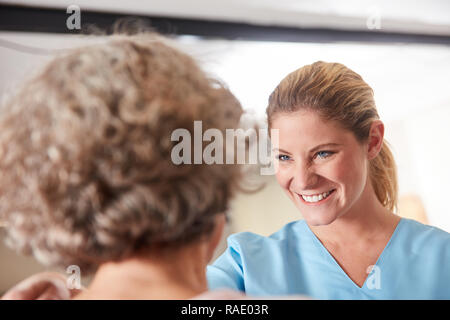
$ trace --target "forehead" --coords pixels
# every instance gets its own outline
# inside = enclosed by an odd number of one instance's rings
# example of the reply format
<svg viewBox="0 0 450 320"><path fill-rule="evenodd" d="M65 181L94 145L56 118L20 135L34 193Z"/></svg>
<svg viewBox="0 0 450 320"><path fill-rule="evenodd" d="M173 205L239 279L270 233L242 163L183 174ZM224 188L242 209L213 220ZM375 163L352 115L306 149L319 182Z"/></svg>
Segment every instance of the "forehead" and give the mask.
<svg viewBox="0 0 450 320"><path fill-rule="evenodd" d="M290 145L310 147L325 143L336 143L343 144L348 143L353 136L351 132L343 128L335 121L326 120L320 117L318 113L310 110L303 110L298 112L288 113L281 113L276 115L272 122L271 129L279 129L279 140L280 148L289 148Z"/></svg>

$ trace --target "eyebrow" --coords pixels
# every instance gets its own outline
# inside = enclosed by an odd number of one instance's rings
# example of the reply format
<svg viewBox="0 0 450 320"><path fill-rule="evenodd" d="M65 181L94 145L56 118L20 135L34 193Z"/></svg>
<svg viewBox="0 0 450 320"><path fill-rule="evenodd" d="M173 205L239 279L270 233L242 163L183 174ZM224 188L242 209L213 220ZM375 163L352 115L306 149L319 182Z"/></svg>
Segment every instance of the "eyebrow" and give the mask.
<svg viewBox="0 0 450 320"><path fill-rule="evenodd" d="M333 143L325 143L316 146L309 151L309 153L312 153L319 149L326 147L334 147L341 146L341 144ZM274 148L273 151L277 151L282 152L288 154L290 154L291 153L282 149L276 148Z"/></svg>
<svg viewBox="0 0 450 320"><path fill-rule="evenodd" d="M290 154L289 152L282 149L276 148L274 148L273 151L278 151L283 153Z"/></svg>
<svg viewBox="0 0 450 320"><path fill-rule="evenodd" d="M341 144L333 143L324 143L326 144L321 144L313 148L309 151L310 153L314 152L319 149L326 147L334 147L341 146Z"/></svg>

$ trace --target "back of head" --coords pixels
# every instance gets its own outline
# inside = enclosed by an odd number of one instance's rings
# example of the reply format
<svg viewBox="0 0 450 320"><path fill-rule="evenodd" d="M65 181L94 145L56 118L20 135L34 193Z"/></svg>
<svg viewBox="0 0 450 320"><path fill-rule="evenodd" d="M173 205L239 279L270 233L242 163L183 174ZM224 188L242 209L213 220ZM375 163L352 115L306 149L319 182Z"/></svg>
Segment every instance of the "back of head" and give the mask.
<svg viewBox="0 0 450 320"><path fill-rule="evenodd" d="M160 36L148 35L112 36L104 43L71 50L52 60L41 73L26 84L0 111L0 218L7 224L8 243L24 252L32 252L43 263L60 266L77 265L85 272L91 271L104 262L122 259L153 245L176 245L198 240L212 230L215 216L224 212L240 176L240 169L234 165L175 165L171 160L172 141L171 134L176 129L183 128L194 134L194 120L201 120L204 129L215 128L222 130L237 127L242 109L235 97L218 82L206 76L191 57L177 50Z"/></svg>

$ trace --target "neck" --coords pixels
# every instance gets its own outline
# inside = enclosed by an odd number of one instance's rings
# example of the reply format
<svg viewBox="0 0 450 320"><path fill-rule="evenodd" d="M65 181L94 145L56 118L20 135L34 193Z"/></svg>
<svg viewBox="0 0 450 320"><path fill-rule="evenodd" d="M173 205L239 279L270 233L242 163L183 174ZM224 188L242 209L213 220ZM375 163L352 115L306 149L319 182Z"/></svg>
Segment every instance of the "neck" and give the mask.
<svg viewBox="0 0 450 320"><path fill-rule="evenodd" d="M361 241L371 241L385 238L390 236L394 231L401 217L399 217L384 207L378 200L370 182L368 182L361 196L355 204L345 213L328 225L320 226L310 226L311 229L320 240L335 243L346 244L361 243Z"/></svg>
<svg viewBox="0 0 450 320"><path fill-rule="evenodd" d="M181 249L153 251L148 256L140 255L118 262L109 262L101 265L88 289L76 298L81 299L189 299L207 290L206 267L208 260L208 254L204 245L200 244L185 246Z"/></svg>

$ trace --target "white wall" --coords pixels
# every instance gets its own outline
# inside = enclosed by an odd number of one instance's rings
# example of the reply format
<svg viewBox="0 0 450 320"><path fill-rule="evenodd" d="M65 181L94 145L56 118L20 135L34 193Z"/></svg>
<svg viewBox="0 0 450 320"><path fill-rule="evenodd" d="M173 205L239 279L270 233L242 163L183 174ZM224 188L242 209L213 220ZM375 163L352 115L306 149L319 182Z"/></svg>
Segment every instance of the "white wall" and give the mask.
<svg viewBox="0 0 450 320"><path fill-rule="evenodd" d="M401 189L403 193L409 192L418 194L422 199L431 224L450 232L450 209L447 202L450 189L448 185L450 181L450 168L449 164L450 154L450 99L448 99L446 104L434 108L431 106L427 109L410 115L406 115L402 121L404 139L396 144L395 156L402 161L400 169L400 173ZM403 152L407 153L405 155L401 154Z"/></svg>

